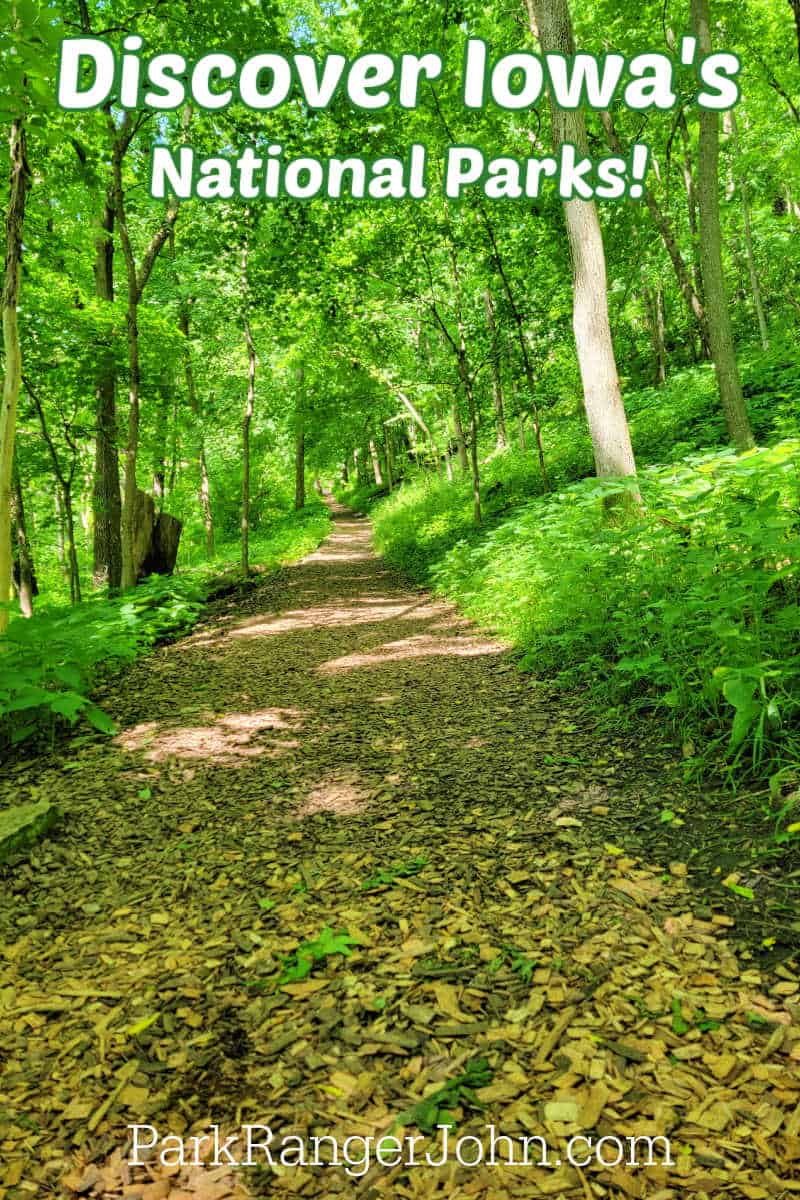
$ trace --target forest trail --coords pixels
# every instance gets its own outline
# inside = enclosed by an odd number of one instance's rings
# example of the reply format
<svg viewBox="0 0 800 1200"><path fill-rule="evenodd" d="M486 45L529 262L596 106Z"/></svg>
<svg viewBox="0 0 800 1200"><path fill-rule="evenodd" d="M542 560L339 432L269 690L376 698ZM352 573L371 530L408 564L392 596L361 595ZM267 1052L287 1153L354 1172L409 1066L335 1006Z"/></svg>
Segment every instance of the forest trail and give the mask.
<svg viewBox="0 0 800 1200"><path fill-rule="evenodd" d="M460 1133L542 1135L556 1150L571 1133L670 1135L679 1165L649 1167L373 1168L365 1179L305 1168L246 1178L255 1195L452 1197L692 1197L724 1190L752 1198L780 1195L800 1154L798 982L784 967L770 976L749 965L725 939L729 917L692 918L683 864L649 868L608 842L603 823L634 783L636 746L592 746L592 727L574 706L552 710L548 695L519 673L504 649L445 603L414 589L372 552L369 522L335 506L335 531L315 554L216 610L191 636L137 663L103 702L120 726L116 739L76 739L62 756L20 765L3 782L20 799L56 797L67 814L61 829L5 880L0 901L0 1058L4 1063L0 1097L0 1196L16 1198L15 1184L93 1196L225 1200L245 1184L244 1174L200 1167L129 1169L122 1162L129 1122L182 1134L260 1121L281 1132L380 1135L401 1115L424 1125L420 1099L464 1073L470 1060L482 1112L457 1085L439 1107L456 1113ZM276 974L303 941L316 941L326 926L350 939L321 938L329 955L277 988Z"/></svg>

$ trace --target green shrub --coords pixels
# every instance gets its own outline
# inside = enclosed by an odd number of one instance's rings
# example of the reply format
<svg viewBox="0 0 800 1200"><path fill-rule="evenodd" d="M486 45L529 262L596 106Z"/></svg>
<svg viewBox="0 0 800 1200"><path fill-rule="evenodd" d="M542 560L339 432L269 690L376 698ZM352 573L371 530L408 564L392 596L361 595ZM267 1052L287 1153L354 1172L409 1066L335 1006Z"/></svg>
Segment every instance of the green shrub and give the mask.
<svg viewBox="0 0 800 1200"><path fill-rule="evenodd" d="M603 495L620 484L594 480L584 417L558 404L548 412L543 437L554 493L543 495L534 454L514 450L488 457L482 465L484 525L473 525L470 481L418 475L372 509L377 547L394 564L459 601L468 613L517 644L525 667L568 686L580 686L605 707L660 709L705 762L726 760L731 771L760 777L797 762L800 745L800 614L797 571L799 553L797 403L800 379L789 350L778 347L769 354L753 351L741 364L754 428L763 439L783 437L772 446L738 458L727 449L706 449L726 442L712 367L703 366L675 374L664 388L645 388L626 398L645 506L642 514L621 525L603 518ZM356 493L355 501L368 506L370 496Z"/></svg>
<svg viewBox="0 0 800 1200"><path fill-rule="evenodd" d="M312 494L303 510L278 513L262 526L250 530L250 559L255 568L273 570L287 563L296 561L315 549L330 530L330 514L324 503ZM218 542L213 561L216 566L234 565L240 558L240 541L238 531L236 536ZM178 561L180 566L207 570L209 566L204 547L200 545L188 548Z"/></svg>
<svg viewBox="0 0 800 1200"><path fill-rule="evenodd" d="M662 708L685 738L694 738L708 755L724 749L731 766L759 774L797 758L800 747L800 590L798 584L800 553L797 488L800 441L788 440L738 458L727 450L694 457L674 466L644 469L640 477L645 510L627 523L604 519L602 497L619 489L621 483L586 480L523 507L473 545L467 538L442 557L430 573L436 588L459 600L469 614L514 641L523 650L523 666L569 685L589 685L598 701ZM398 515L379 512L380 540L394 536Z"/></svg>
<svg viewBox="0 0 800 1200"><path fill-rule="evenodd" d="M7 637L0 639L0 746L14 744L38 734L53 734L58 724L86 721L101 732L114 732L111 720L91 699L91 690L100 670L112 669L146 651L155 644L188 631L202 614L213 578L222 566L235 564L239 543L219 547L214 566L206 565L169 578L154 577L114 601L98 595L75 607L63 606L38 609L31 621L12 615ZM260 530L251 538L251 560L255 567L270 571L315 549L330 527L329 511L319 502L312 502L306 510L281 516L267 529Z"/></svg>
<svg viewBox="0 0 800 1200"><path fill-rule="evenodd" d="M106 714L88 697L99 668L131 659L157 642L190 628L201 612L207 596L204 583L194 578L154 578L112 602L99 596L74 607L56 607L36 613L32 620L12 616L7 636L0 641L0 738L7 743L17 743L41 731L52 732L61 720L72 724L83 718L100 731L111 732L114 727Z"/></svg>

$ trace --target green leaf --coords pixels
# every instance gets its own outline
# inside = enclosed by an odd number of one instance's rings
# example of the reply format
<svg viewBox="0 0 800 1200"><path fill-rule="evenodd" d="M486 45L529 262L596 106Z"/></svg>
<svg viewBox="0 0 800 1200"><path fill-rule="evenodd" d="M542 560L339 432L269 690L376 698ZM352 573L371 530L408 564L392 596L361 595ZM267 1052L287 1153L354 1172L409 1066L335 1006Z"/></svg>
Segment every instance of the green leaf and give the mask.
<svg viewBox="0 0 800 1200"><path fill-rule="evenodd" d="M73 692L60 692L52 695L49 705L51 711L66 718L73 723L81 712L86 706L88 702L86 698Z"/></svg>
<svg viewBox="0 0 800 1200"><path fill-rule="evenodd" d="M675 1034L679 1036L683 1036L691 1030L691 1024L682 1016L682 1004L680 998L674 997L672 1001L672 1029Z"/></svg>
<svg viewBox="0 0 800 1200"><path fill-rule="evenodd" d="M99 731L111 735L116 733L116 726L112 720L98 707L94 705L89 705L85 711L85 715L92 725Z"/></svg>
<svg viewBox="0 0 800 1200"><path fill-rule="evenodd" d="M419 857L379 870L372 876L360 884L362 890L372 890L391 885L395 879L414 876L424 869L428 862L427 858L420 856Z"/></svg>

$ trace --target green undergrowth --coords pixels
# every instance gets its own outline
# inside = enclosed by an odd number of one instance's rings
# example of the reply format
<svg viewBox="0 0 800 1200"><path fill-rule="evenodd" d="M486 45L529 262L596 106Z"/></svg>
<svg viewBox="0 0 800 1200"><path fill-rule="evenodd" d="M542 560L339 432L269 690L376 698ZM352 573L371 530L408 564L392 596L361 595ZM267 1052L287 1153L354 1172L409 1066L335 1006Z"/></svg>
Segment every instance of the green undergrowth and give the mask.
<svg viewBox="0 0 800 1200"><path fill-rule="evenodd" d="M282 513L267 521L260 527L252 528L250 536L250 559L253 567L260 571L270 571L299 560L313 551L328 534L331 525L329 509L313 495L302 511ZM240 554L240 542L238 534L230 540L224 540L217 546L211 566L220 569L236 570ZM192 552L178 559L180 569L208 571L210 564L198 547L193 547Z"/></svg>
<svg viewBox="0 0 800 1200"><path fill-rule="evenodd" d="M90 696L99 677L150 650L154 645L180 636L194 627L212 596L237 585L241 578L236 561L239 545L221 546L212 563L199 564L168 578L155 576L114 600L99 594L76 606L40 606L32 621L12 614L7 636L0 640L0 751L35 737L54 737L59 727L84 723L109 734L114 724ZM311 552L327 534L331 522L326 508L315 502L306 512L289 514L276 520L269 528L254 532L251 541L251 561L257 572L272 571Z"/></svg>
<svg viewBox="0 0 800 1200"><path fill-rule="evenodd" d="M471 483L464 478L454 485L422 475L408 503L415 512L408 518L400 506L389 529L389 514L380 518L387 531L384 552L418 580L428 582L428 571L457 541L479 542L489 529L524 501L543 495L544 490L529 428L525 453L514 443L504 454L491 453L492 430L486 431L486 454L481 465L484 529L475 530ZM726 444L726 432L718 398L713 367L706 365L675 373L662 388L647 387L626 395L625 402L638 466L679 462L694 452ZM743 384L755 436L761 445L797 435L800 400L800 371L791 345L766 354L757 350L741 357ZM582 406L573 398L542 404L542 437L551 487L555 490L594 475L591 443ZM357 486L339 493L344 502L364 513L385 496L385 490Z"/></svg>
<svg viewBox="0 0 800 1200"><path fill-rule="evenodd" d="M580 688L612 718L643 710L659 714L682 740L687 759L699 775L722 768L732 781L769 780L778 795L792 794L800 753L800 517L799 512L800 440L786 436L800 383L785 364L760 357L744 375L755 426L770 444L739 458L726 448L699 449L697 442L720 442L724 432L714 404L713 377L706 368L686 373L666 388L636 394L628 402L640 469L644 508L625 522L604 517L604 499L622 485L580 477L577 429L549 454L555 487L549 496L537 495L532 456L511 452L493 457L482 469L487 520L479 530L472 524L469 482L450 485L442 478L418 478L371 506L364 494L350 498L372 512L378 549L392 562L460 603L468 614L515 643L525 668L570 688ZM784 816L787 827L799 818L793 802Z"/></svg>

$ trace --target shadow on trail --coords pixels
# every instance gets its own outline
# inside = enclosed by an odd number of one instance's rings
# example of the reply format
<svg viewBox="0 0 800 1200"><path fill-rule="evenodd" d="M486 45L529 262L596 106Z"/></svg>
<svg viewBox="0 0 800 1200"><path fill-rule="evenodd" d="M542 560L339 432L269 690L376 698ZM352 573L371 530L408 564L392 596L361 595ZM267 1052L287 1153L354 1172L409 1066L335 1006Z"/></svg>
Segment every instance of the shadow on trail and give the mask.
<svg viewBox="0 0 800 1200"><path fill-rule="evenodd" d="M556 794L595 805L626 785L626 766L636 751L618 749L595 765L584 754L592 721L560 697L557 715L549 710L546 694L518 671L502 643L479 631L450 604L413 588L372 551L370 523L333 504L334 532L313 555L224 607L188 637L134 664L103 702L120 729L113 742L93 739L77 744L67 764L47 760L28 779L63 805L68 818L56 841L61 851L38 884L64 896L58 915L36 903L36 894L15 897L31 927L85 927L74 860L90 847L93 900L102 910L153 895L177 894L186 883L181 874L128 870L126 861L146 863L186 837L183 830L202 823L204 856L211 863L237 843L246 856L250 834L277 822L302 821L314 839L327 838L327 818L347 823L346 835L377 845L379 818L404 810L418 818L414 837L436 836L443 824L457 829L463 811L485 803L487 814L548 808ZM0 934L20 918L20 908L0 906ZM352 818L371 821L351 829ZM579 730L582 750L572 744Z"/></svg>
<svg viewBox="0 0 800 1200"><path fill-rule="evenodd" d="M420 795L450 808L460 779L470 783L473 801L484 776L512 791L531 784L530 763L543 716L532 706L514 708L514 737L507 732L510 682L519 698L531 688L511 671L503 645L477 631L448 604L414 592L372 552L368 522L334 509L335 531L314 555L281 575L278 611L266 604L259 590L247 602L247 611L209 623L159 657L158 666L134 671L145 678L141 692L132 695L129 687L118 712L124 727L117 740L132 765L140 765L157 786L159 767L191 762L195 770L190 792L205 784L219 790L222 808L228 795L262 804L265 779L276 785L270 796L270 812L353 814L364 806L370 793L392 786L403 800ZM479 762L470 744L480 737L483 750L494 725L489 761ZM169 690L147 687L148 675L167 673ZM363 800L342 805L341 794L348 789ZM520 754L520 739L532 743Z"/></svg>
<svg viewBox="0 0 800 1200"><path fill-rule="evenodd" d="M499 1082L483 1095L492 1119L504 1133L547 1133L527 1094L582 1106L618 1097L602 1128L670 1130L685 1144L697 1137L685 1101L693 1086L673 1024L673 996L719 1021L708 1046L765 1063L779 1044L753 1048L747 1012L783 1022L790 1019L753 971L746 981L716 922L692 919L684 876L646 869L603 832L637 787L650 816L669 801L670 775L680 764L631 742L600 741L576 698L554 697L519 672L504 646L466 621L454 607L413 588L373 553L368 522L334 507L334 532L313 556L213 611L193 635L136 663L102 702L119 724L115 739L75 738L64 753L20 766L7 784L17 801L46 795L63 805L64 824L3 878L0 908L0 1058L4 1063L4 1107L19 1113L2 1142L12 1166L48 1194L71 1167L69 1195L87 1194L82 1169L101 1170L90 1193L115 1199L131 1192L122 1153L127 1123L149 1121L174 1131L245 1120L346 1135L387 1130L400 1112L459 1071L469 1055L487 1056ZM278 979L300 944L328 927L353 934L351 954L335 953L310 977L280 988ZM585 1197L585 1180L565 1167L557 1177L534 1172L514 1195ZM205 1195L201 1169L151 1179L160 1197ZM293 1195L349 1194L347 1181L330 1191L326 1175L286 1177ZM461 1195L447 1166L424 1177L425 1197ZM493 1173L471 1177L469 1194L484 1200L500 1195ZM216 1200L241 1194L232 1173L214 1182ZM748 1150L739 1182L749 1187L760 1167ZM605 1190L619 1181L600 1169L594 1175ZM478 1132L485 1118L472 1112L463 1127ZM663 1193L669 1178L660 1167L652 1178Z"/></svg>

